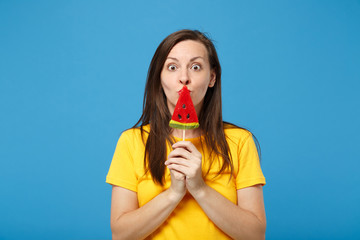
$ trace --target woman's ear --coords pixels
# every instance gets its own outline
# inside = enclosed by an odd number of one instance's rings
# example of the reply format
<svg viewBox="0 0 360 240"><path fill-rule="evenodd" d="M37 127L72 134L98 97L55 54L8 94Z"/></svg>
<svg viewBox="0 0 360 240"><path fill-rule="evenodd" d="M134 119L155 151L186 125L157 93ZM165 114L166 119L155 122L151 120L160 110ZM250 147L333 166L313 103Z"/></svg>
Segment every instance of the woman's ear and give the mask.
<svg viewBox="0 0 360 240"><path fill-rule="evenodd" d="M215 85L216 79L216 74L214 70L212 70L210 76L210 78L209 87L213 87Z"/></svg>

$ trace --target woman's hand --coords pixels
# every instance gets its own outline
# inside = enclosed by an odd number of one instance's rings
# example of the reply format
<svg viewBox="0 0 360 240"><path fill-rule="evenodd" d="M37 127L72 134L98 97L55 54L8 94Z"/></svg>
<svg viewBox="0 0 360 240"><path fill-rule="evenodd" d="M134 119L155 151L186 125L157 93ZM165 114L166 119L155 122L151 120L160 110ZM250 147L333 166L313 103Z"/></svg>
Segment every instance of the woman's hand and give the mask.
<svg viewBox="0 0 360 240"><path fill-rule="evenodd" d="M186 193L185 178L184 174L181 173L176 171L177 170L171 170L170 168L171 181L171 185L169 189L170 191L171 197L176 200L178 199L181 200L185 194Z"/></svg>
<svg viewBox="0 0 360 240"><path fill-rule="evenodd" d="M173 147L174 150L170 153L168 159L165 163L170 170L183 174L185 178L186 187L195 200L212 222L228 235L234 239L265 239L266 222L261 185L248 187L243 189L237 190L238 198L238 203L237 205L230 201L225 197L205 183L202 176L202 158L201 154L191 142L182 141L174 144Z"/></svg>
<svg viewBox="0 0 360 240"><path fill-rule="evenodd" d="M169 154L168 159L165 163L170 170L171 171L177 174L182 174L185 178L186 187L193 196L200 193L206 185L203 179L202 174L202 155L191 142L187 141L181 141L176 143L172 146L174 150Z"/></svg>

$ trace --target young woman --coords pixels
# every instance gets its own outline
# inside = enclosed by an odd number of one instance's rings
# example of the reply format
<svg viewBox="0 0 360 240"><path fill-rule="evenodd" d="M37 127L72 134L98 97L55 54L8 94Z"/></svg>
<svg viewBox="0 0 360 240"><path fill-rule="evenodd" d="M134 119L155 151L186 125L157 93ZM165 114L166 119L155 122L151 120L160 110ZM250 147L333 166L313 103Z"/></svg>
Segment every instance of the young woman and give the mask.
<svg viewBox="0 0 360 240"><path fill-rule="evenodd" d="M170 35L158 46L150 65L145 90L143 113L139 121L133 128L123 132L118 142L106 181L113 186L111 208L111 228L114 239L237 239L264 239L266 224L262 187L266 182L261 170L257 150L250 131L223 122L221 106L221 68L214 45L202 32L189 30L181 30ZM169 128L169 123L179 96L178 92L185 84L188 88L199 119L200 128L186 131L186 139L182 142L182 130Z"/></svg>

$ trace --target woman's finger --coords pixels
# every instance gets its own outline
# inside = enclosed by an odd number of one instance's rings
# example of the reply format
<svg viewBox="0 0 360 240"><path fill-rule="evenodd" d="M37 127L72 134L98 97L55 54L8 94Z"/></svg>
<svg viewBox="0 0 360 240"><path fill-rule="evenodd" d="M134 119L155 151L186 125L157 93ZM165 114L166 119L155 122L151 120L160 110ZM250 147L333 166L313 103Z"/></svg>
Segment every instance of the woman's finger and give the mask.
<svg viewBox="0 0 360 240"><path fill-rule="evenodd" d="M184 175L185 176L187 176L189 171L189 168L185 166L177 164L169 164L171 165L167 165L168 169L172 171L175 171Z"/></svg>
<svg viewBox="0 0 360 240"><path fill-rule="evenodd" d="M169 158L169 159L165 161L165 165L170 166L168 165L175 164L176 164L189 167L190 166L192 165L191 162L186 159L182 158L178 158L179 157L175 158Z"/></svg>
<svg viewBox="0 0 360 240"><path fill-rule="evenodd" d="M190 159L191 157L191 153L185 149L183 148L177 148L175 149L171 152L170 153L168 156L168 158L181 157L185 159Z"/></svg>
<svg viewBox="0 0 360 240"><path fill-rule="evenodd" d="M184 149L191 153L195 154L197 156L201 155L201 154L193 144L189 141L179 141L172 145L172 148L176 150L177 149Z"/></svg>

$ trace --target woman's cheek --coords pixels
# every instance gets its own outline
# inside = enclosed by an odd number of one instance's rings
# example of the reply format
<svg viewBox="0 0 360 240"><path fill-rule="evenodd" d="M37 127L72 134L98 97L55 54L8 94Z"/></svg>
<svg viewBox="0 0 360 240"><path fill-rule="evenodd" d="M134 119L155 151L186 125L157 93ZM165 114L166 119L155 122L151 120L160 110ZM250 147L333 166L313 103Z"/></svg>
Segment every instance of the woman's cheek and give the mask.
<svg viewBox="0 0 360 240"><path fill-rule="evenodd" d="M197 104L198 104L202 101L205 96L207 89L208 88L201 90L194 95L192 99L195 106L196 103Z"/></svg>

